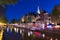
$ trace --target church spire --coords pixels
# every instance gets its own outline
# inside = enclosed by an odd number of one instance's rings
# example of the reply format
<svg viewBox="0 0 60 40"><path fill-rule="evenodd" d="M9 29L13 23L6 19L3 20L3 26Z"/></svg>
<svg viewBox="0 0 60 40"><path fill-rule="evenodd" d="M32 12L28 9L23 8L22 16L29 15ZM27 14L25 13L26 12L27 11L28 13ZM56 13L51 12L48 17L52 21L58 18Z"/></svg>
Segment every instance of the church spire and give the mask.
<svg viewBox="0 0 60 40"><path fill-rule="evenodd" d="M40 14L40 10L38 5L37 13Z"/></svg>

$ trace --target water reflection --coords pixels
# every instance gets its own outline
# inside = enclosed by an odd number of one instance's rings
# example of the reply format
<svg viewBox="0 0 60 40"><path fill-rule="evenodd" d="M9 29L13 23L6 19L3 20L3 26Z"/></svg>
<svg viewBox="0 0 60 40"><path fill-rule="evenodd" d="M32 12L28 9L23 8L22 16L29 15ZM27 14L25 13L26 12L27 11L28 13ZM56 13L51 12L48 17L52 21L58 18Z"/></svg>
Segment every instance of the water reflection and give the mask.
<svg viewBox="0 0 60 40"><path fill-rule="evenodd" d="M14 28L15 33L16 32L16 28Z"/></svg>
<svg viewBox="0 0 60 40"><path fill-rule="evenodd" d="M50 40L53 40L51 37Z"/></svg>
<svg viewBox="0 0 60 40"><path fill-rule="evenodd" d="M42 34L43 38L45 37L45 34Z"/></svg>
<svg viewBox="0 0 60 40"><path fill-rule="evenodd" d="M3 40L22 40L22 35L18 32L19 33L15 32L15 31L13 28L11 33L10 31L8 32L6 28L3 33ZM10 28L9 30L11 30ZM17 28L17 30L18 30L18 29Z"/></svg>
<svg viewBox="0 0 60 40"><path fill-rule="evenodd" d="M1 33L2 37L0 37L1 40L60 40L60 35L54 34L52 34L52 35L48 33L44 33L38 32L28 30L24 29L26 30L22 29L15 28L11 29L13 28L8 28L3 30L5 31Z"/></svg>
<svg viewBox="0 0 60 40"><path fill-rule="evenodd" d="M20 29L20 34L22 34L22 29Z"/></svg>
<svg viewBox="0 0 60 40"><path fill-rule="evenodd" d="M54 40L59 40L57 38Z"/></svg>

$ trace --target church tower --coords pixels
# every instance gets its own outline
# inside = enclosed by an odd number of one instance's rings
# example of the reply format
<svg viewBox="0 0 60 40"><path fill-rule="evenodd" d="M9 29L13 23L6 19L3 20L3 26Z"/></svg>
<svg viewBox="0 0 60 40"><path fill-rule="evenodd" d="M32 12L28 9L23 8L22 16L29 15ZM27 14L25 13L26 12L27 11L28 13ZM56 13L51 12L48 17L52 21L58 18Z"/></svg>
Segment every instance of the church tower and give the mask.
<svg viewBox="0 0 60 40"><path fill-rule="evenodd" d="M40 14L40 10L38 5L37 12L39 14Z"/></svg>

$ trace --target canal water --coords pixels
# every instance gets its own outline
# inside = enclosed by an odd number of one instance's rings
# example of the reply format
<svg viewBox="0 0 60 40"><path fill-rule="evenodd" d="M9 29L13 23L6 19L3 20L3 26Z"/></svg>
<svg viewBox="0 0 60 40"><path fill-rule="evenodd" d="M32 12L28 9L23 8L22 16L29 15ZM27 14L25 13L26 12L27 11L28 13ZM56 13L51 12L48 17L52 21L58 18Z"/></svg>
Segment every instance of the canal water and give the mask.
<svg viewBox="0 0 60 40"><path fill-rule="evenodd" d="M7 29L2 30L4 31L2 37L2 39L0 40L60 40L60 35L54 34L52 35L47 33L47 35L44 33L38 32L34 32L33 30L33 32L28 30L18 29L11 29L13 30L9 29L10 30Z"/></svg>
<svg viewBox="0 0 60 40"><path fill-rule="evenodd" d="M22 40L22 35L20 33L16 33L13 29L12 31L10 30L6 31L8 30L6 28L3 33L3 35L2 40Z"/></svg>

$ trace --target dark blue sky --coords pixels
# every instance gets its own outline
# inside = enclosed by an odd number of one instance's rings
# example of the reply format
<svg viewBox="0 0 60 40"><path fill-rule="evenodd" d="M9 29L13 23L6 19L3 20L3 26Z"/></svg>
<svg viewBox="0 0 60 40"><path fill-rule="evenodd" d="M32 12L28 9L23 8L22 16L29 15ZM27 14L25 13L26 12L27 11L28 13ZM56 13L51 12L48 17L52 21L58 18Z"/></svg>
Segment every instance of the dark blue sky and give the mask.
<svg viewBox="0 0 60 40"><path fill-rule="evenodd" d="M51 13L53 8L54 8L55 5L60 4L60 0L19 0L18 3L17 3L13 5L8 5L7 12L6 11L6 16L10 22L12 19L17 19L21 18L24 14L31 12L36 12L37 10L38 5L40 8L40 9L44 9L45 10L49 13Z"/></svg>

